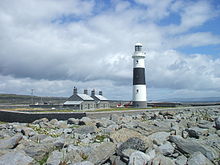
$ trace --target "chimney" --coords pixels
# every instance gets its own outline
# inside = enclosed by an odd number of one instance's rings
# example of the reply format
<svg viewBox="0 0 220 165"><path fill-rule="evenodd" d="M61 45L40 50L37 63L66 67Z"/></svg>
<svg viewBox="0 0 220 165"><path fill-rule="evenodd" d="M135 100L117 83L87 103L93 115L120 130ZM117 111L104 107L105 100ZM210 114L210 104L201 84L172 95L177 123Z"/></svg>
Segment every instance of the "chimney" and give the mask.
<svg viewBox="0 0 220 165"><path fill-rule="evenodd" d="M84 94L88 95L88 90L86 89L84 89Z"/></svg>
<svg viewBox="0 0 220 165"><path fill-rule="evenodd" d="M74 87L73 92L74 95L78 94L77 93L77 89L78 88Z"/></svg>
<svg viewBox="0 0 220 165"><path fill-rule="evenodd" d="M91 96L94 96L95 94L95 90L94 88L91 92Z"/></svg>
<svg viewBox="0 0 220 165"><path fill-rule="evenodd" d="M99 91L99 95L102 95L102 91Z"/></svg>

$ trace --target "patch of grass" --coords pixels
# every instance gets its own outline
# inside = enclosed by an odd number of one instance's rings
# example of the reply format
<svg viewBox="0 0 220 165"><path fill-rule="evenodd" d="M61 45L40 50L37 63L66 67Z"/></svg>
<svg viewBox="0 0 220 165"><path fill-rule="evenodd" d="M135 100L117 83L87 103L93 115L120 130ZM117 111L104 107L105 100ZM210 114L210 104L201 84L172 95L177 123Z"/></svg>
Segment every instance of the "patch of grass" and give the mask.
<svg viewBox="0 0 220 165"><path fill-rule="evenodd" d="M104 141L105 138L109 138L108 137L107 135L98 135L95 137L95 141L100 143Z"/></svg>
<svg viewBox="0 0 220 165"><path fill-rule="evenodd" d="M87 155L84 153L80 153L80 157L81 156L83 160L87 160L88 159L88 155Z"/></svg>
<svg viewBox="0 0 220 165"><path fill-rule="evenodd" d="M41 165L44 165L47 161L49 157L49 156L48 152L40 161L36 161Z"/></svg>
<svg viewBox="0 0 220 165"><path fill-rule="evenodd" d="M4 122L0 121L0 124L5 124L9 122Z"/></svg>
<svg viewBox="0 0 220 165"><path fill-rule="evenodd" d="M61 132L60 134L57 134L49 131L53 130L55 129L49 128L42 128L35 126L30 125L28 126L34 130L35 131L39 133L37 134L44 134L50 136L54 138L61 136Z"/></svg>

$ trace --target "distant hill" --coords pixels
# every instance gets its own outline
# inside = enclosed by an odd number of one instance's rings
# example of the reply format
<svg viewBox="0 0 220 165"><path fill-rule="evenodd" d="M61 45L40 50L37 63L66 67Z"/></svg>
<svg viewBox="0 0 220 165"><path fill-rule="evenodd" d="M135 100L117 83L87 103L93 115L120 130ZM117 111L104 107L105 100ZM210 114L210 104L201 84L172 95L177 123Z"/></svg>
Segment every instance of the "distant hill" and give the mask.
<svg viewBox="0 0 220 165"><path fill-rule="evenodd" d="M27 104L38 103L42 104L46 103L55 104L63 103L65 102L67 98L65 97L47 97L33 96L33 97L30 95L25 95L9 94L0 94L0 104Z"/></svg>
<svg viewBox="0 0 220 165"><path fill-rule="evenodd" d="M181 102L185 103L188 102L186 103L199 102L197 103L205 102L203 103L210 102L220 102L220 97L204 97L200 98L177 98L161 99L156 101L163 102Z"/></svg>

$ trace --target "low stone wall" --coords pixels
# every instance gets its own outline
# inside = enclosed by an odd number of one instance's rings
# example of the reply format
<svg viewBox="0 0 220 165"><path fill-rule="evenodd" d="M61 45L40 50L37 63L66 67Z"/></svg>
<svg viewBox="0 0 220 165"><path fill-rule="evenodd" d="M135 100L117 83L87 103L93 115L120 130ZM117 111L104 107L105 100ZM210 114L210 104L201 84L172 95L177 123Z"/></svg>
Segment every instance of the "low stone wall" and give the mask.
<svg viewBox="0 0 220 165"><path fill-rule="evenodd" d="M63 113L59 112L43 113L24 112L20 112L4 111L0 111L0 121L7 122L17 122L26 123L30 123L38 119L42 118L46 118L50 120L52 119L65 120L69 119L70 118L81 118L86 116L86 113L77 112L71 113L65 112L67 113L61 112Z"/></svg>
<svg viewBox="0 0 220 165"><path fill-rule="evenodd" d="M141 110L126 110L114 111L94 112L16 112L12 111L0 110L0 121L7 122L13 122L30 123L38 119L42 118L46 118L50 120L53 119L62 120L66 120L70 118L79 118L79 119L83 117L96 118L109 117L113 114L116 114L120 116L128 115L141 114L145 112L165 111L185 111L202 109L213 108L217 111L219 111L220 110L220 106L202 106L198 107L186 107L166 108L160 108Z"/></svg>

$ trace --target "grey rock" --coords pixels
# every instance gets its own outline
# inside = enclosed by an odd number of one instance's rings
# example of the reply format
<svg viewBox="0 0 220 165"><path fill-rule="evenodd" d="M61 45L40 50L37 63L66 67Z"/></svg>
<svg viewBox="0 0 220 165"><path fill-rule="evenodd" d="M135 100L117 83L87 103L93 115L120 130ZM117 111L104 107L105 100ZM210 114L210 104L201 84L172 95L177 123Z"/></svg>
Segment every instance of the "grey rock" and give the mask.
<svg viewBox="0 0 220 165"><path fill-rule="evenodd" d="M57 119L53 119L48 122L53 125L57 125L59 121Z"/></svg>
<svg viewBox="0 0 220 165"><path fill-rule="evenodd" d="M70 128L65 128L63 131L64 134L71 134L72 133L72 129Z"/></svg>
<svg viewBox="0 0 220 165"><path fill-rule="evenodd" d="M197 127L193 127L185 130L188 132L189 136L189 137L198 138L200 137L198 136L207 136L208 134L208 129L204 129Z"/></svg>
<svg viewBox="0 0 220 165"><path fill-rule="evenodd" d="M121 160L120 156L114 156L113 158L113 156L109 159L111 160L111 164L116 165L127 165L127 163L125 163L125 162Z"/></svg>
<svg viewBox="0 0 220 165"><path fill-rule="evenodd" d="M195 141L190 140L186 140L179 136L170 136L169 140L174 143L175 143L178 148L180 151L185 153L192 154L195 152L200 152L205 155L208 159L212 161L213 160L217 158L218 158L218 152L214 150L214 149L209 146L199 143Z"/></svg>
<svg viewBox="0 0 220 165"><path fill-rule="evenodd" d="M18 134L10 138L6 139L1 139L0 142L0 149L13 149L14 148L18 145L19 141L24 137L20 134Z"/></svg>
<svg viewBox="0 0 220 165"><path fill-rule="evenodd" d="M186 165L187 159L184 155L180 155L182 156L177 157L176 162L175 160L176 165Z"/></svg>
<svg viewBox="0 0 220 165"><path fill-rule="evenodd" d="M78 125L79 123L79 119L74 118L70 118L67 120L67 124L73 124Z"/></svg>
<svg viewBox="0 0 220 165"><path fill-rule="evenodd" d="M93 120L90 118L88 117L84 117L79 120L79 125L89 125L93 124Z"/></svg>
<svg viewBox="0 0 220 165"><path fill-rule="evenodd" d="M175 165L175 162L171 159L162 155L157 155L156 157L148 162L149 165Z"/></svg>
<svg viewBox="0 0 220 165"><path fill-rule="evenodd" d="M122 151L123 158L124 157L129 158L132 153L138 151L133 149L132 149L128 148L130 149L126 149Z"/></svg>
<svg viewBox="0 0 220 165"><path fill-rule="evenodd" d="M187 131L183 130L182 132L182 136L185 140L189 135L189 133Z"/></svg>
<svg viewBox="0 0 220 165"><path fill-rule="evenodd" d="M206 120L200 120L199 124L197 125L199 128L208 129L213 127L213 123Z"/></svg>
<svg viewBox="0 0 220 165"><path fill-rule="evenodd" d="M199 134L198 133L195 129L191 128L185 130L188 132L189 136L189 137L198 138L199 138Z"/></svg>
<svg viewBox="0 0 220 165"><path fill-rule="evenodd" d="M171 144L170 142L166 142L166 143L158 147L158 151L162 154L166 156L169 155L170 155L174 152L174 148Z"/></svg>
<svg viewBox="0 0 220 165"><path fill-rule="evenodd" d="M220 127L220 117L217 117L215 120L215 125L216 129L218 129L219 131Z"/></svg>
<svg viewBox="0 0 220 165"><path fill-rule="evenodd" d="M147 155L144 153L140 151L135 151L137 152L133 152L129 158L129 162L128 165L143 165L148 163L152 158L148 155Z"/></svg>
<svg viewBox="0 0 220 165"><path fill-rule="evenodd" d="M166 132L157 132L152 134L148 137L153 141L153 143L157 145L161 145L166 141L167 141L170 135L170 133Z"/></svg>
<svg viewBox="0 0 220 165"><path fill-rule="evenodd" d="M11 151L13 152L9 152L4 155L0 157L0 165L7 165L5 164L10 165L29 165L34 162L34 159L26 155L21 151Z"/></svg>
<svg viewBox="0 0 220 165"><path fill-rule="evenodd" d="M109 142L105 142L103 143L102 143L91 151L88 156L87 160L95 164L99 164L103 163L112 156L115 152L116 147L114 143Z"/></svg>
<svg viewBox="0 0 220 165"><path fill-rule="evenodd" d="M220 138L220 130L217 130L216 133Z"/></svg>
<svg viewBox="0 0 220 165"><path fill-rule="evenodd" d="M48 136L49 135L41 134L37 134L29 138L31 140L38 143L47 138Z"/></svg>
<svg viewBox="0 0 220 165"><path fill-rule="evenodd" d="M55 127L62 128L68 128L67 121L58 121L57 126Z"/></svg>
<svg viewBox="0 0 220 165"><path fill-rule="evenodd" d="M144 141L139 138L135 137L131 137L133 138L130 138L125 142L121 144L117 150L117 153L119 156L123 156L122 152L126 149L131 149L135 150L144 151L146 150L148 146L146 146Z"/></svg>
<svg viewBox="0 0 220 165"><path fill-rule="evenodd" d="M45 156L46 155L51 152L54 148L53 144L47 143L43 144L30 144L25 147L24 150L27 155L37 160L37 161L42 160Z"/></svg>
<svg viewBox="0 0 220 165"><path fill-rule="evenodd" d="M21 131L22 134L26 136L30 136L30 137L35 135L36 134L34 130L31 128L27 127L23 127Z"/></svg>
<svg viewBox="0 0 220 165"><path fill-rule="evenodd" d="M102 120L98 120L96 123L96 125L99 129L99 127L103 127L106 128L111 125L115 125L116 123L114 121L106 119L100 119Z"/></svg>
<svg viewBox="0 0 220 165"><path fill-rule="evenodd" d="M122 123L120 119L121 117L120 116L116 114L112 114L110 118L110 120L114 121L115 123L120 124Z"/></svg>
<svg viewBox="0 0 220 165"><path fill-rule="evenodd" d="M11 151L11 149L0 149L0 157L5 154Z"/></svg>
<svg viewBox="0 0 220 165"><path fill-rule="evenodd" d="M87 155L86 154L82 154L79 152L75 150L71 150L71 152L65 152L64 157L64 162L68 162L75 163L83 161L83 157L82 159L83 156L85 160L87 157Z"/></svg>
<svg viewBox="0 0 220 165"><path fill-rule="evenodd" d="M88 161L84 161L80 162L74 163L71 165L94 165L92 162Z"/></svg>
<svg viewBox="0 0 220 165"><path fill-rule="evenodd" d="M45 123L49 121L47 118L43 118L36 120L33 122L31 123L35 124L38 124L42 122Z"/></svg>
<svg viewBox="0 0 220 165"><path fill-rule="evenodd" d="M187 162L188 165L213 165L213 163L208 159L200 152L196 152L192 154Z"/></svg>
<svg viewBox="0 0 220 165"><path fill-rule="evenodd" d="M46 165L59 165L62 160L63 156L63 153L56 150L57 151L53 151L52 154L51 152L47 160Z"/></svg>
<svg viewBox="0 0 220 165"><path fill-rule="evenodd" d="M84 134L95 133L96 132L96 128L98 127L91 125L84 125L80 127L75 129L73 132L80 134Z"/></svg>

